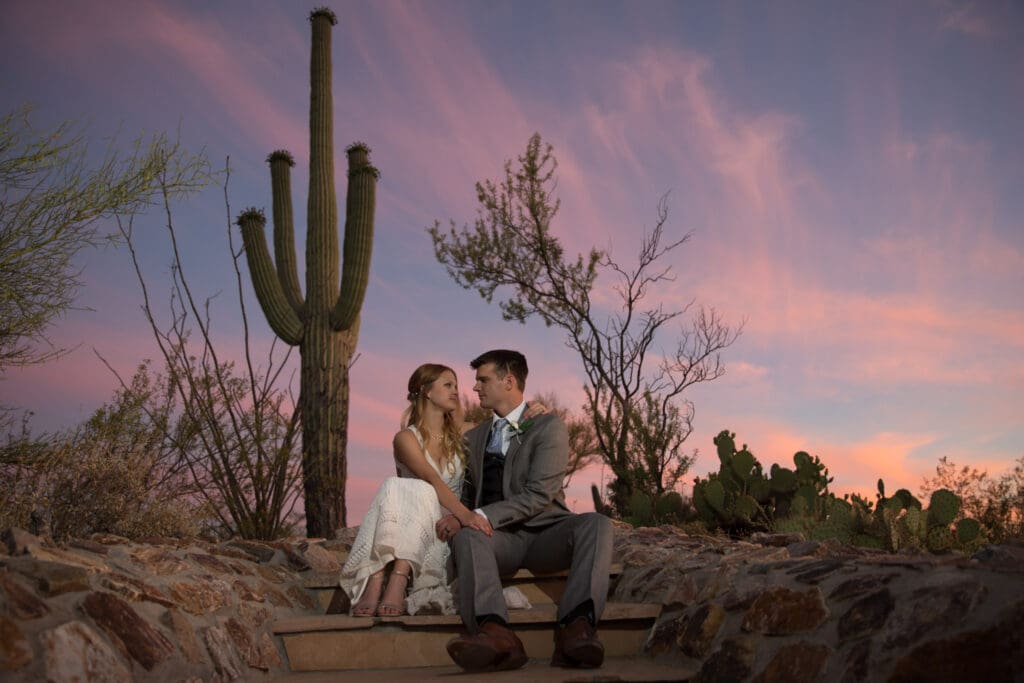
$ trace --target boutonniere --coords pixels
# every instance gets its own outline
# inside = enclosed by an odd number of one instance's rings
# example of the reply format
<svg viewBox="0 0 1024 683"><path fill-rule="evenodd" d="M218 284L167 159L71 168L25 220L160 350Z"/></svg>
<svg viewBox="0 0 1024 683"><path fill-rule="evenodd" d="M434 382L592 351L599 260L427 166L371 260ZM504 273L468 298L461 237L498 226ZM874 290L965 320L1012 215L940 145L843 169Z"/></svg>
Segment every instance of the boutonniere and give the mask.
<svg viewBox="0 0 1024 683"><path fill-rule="evenodd" d="M522 436L528 431L533 424L533 419L527 419L517 423L509 421L512 436Z"/></svg>

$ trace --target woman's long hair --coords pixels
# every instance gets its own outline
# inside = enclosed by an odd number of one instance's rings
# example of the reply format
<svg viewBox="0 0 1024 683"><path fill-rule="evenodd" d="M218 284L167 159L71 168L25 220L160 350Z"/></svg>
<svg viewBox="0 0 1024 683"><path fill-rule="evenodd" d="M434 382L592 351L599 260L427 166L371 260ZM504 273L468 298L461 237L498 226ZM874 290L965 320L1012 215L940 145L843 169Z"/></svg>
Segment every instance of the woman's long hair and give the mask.
<svg viewBox="0 0 1024 683"><path fill-rule="evenodd" d="M446 371L456 375L451 368L442 364L427 363L418 367L409 378L407 399L410 401L410 405L403 414L402 427L414 426L422 437L425 452L430 443L432 434L423 422L425 407L428 401L427 395L435 381ZM465 467L465 449L461 426L456 422L453 413L445 413L443 421L440 452L432 452L431 456L435 458L441 470L445 470L453 459Z"/></svg>

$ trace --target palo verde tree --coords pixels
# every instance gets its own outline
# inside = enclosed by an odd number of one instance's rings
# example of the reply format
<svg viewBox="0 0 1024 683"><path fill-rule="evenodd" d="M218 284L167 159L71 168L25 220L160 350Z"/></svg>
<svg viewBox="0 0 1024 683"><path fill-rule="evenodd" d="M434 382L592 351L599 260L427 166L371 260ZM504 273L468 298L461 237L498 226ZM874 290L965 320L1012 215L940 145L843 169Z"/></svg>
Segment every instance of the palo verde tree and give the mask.
<svg viewBox="0 0 1024 683"><path fill-rule="evenodd" d="M265 218L261 211L249 208L238 217L255 292L271 328L285 343L300 348L301 362L299 407L302 422L303 480L307 535L328 538L337 528L346 526L345 487L347 474L346 457L349 391L348 374L358 339L359 315L367 284L371 256L377 170L370 164L368 147L360 142L348 147L348 185L344 245L344 265L339 292L338 216L333 166L333 105L331 81L331 27L337 22L334 13L324 8L311 12L312 31L310 117L310 150L306 245L306 296L299 289L294 241L290 183L291 154L281 149L268 157L271 170L274 229L274 261L270 257L264 236Z"/></svg>
<svg viewBox="0 0 1024 683"><path fill-rule="evenodd" d="M55 318L71 309L83 283L75 260L82 250L110 241L114 233L104 229L105 221L117 215L137 213L153 202L162 190L174 196L196 190L208 181L206 157L187 154L163 135L136 140L130 153L118 152L113 142L100 157L92 159L84 134L68 122L49 130L32 125L30 108L23 107L0 118L0 375L8 367L46 362L63 352L49 341L48 329Z"/></svg>
<svg viewBox="0 0 1024 683"><path fill-rule="evenodd" d="M689 327L681 330L673 352L663 355L653 345L658 332L690 310L665 310L661 304L644 307L654 287L671 279L671 267L662 267L660 259L687 241L690 235L663 245L663 228L667 218L667 202L661 199L655 229L641 239L637 267L628 270L599 249L570 260L550 228L561 203L553 195L557 162L550 147L535 133L516 167L506 161L504 180L476 183L480 214L472 227L443 231L437 221L430 230L436 256L457 283L490 301L498 287L504 287L509 295L499 303L504 320L524 322L533 315L566 331L566 344L579 354L587 378L585 407L596 428L598 451L615 476L609 488L611 502L619 516L629 516L630 499L637 491L655 497L674 487L694 459L681 448L692 430L693 406L683 395L690 386L718 378L725 372L719 353L735 341L739 332L724 324L714 309L699 308ZM615 277L620 310L603 317L593 304L592 293L600 271Z"/></svg>

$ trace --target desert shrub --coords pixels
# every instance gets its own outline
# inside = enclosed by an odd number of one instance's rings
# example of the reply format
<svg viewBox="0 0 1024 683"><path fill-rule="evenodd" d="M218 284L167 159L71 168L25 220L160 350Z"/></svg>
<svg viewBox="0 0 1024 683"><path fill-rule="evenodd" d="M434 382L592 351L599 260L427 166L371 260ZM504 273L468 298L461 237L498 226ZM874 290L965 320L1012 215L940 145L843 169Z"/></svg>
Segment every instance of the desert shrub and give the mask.
<svg viewBox="0 0 1024 683"><path fill-rule="evenodd" d="M936 476L924 478L920 490L920 496L926 499L933 491L944 488L950 490L962 500L961 516L976 518L987 537L994 542L1000 542L1011 538L1024 539L1024 455L1015 462L1012 469L997 477L967 466L959 467L948 458L942 457L936 467Z"/></svg>
<svg viewBox="0 0 1024 683"><path fill-rule="evenodd" d="M180 381L164 373L154 373L147 361L116 392L112 399L75 430L34 438L24 426L19 434L10 434L0 452L0 529L11 525L30 529L46 522L54 538L85 537L98 531L134 538L150 536L187 536L273 538L291 533L296 519L292 511L297 495L296 417L286 409L284 392L269 389L264 401L246 403L248 382L232 374L231 364L220 365L217 378L192 372L200 381L192 392L181 393Z"/></svg>
<svg viewBox="0 0 1024 683"><path fill-rule="evenodd" d="M112 401L95 412L86 422L67 432L34 438L25 427L19 434L9 434L0 454L0 527L15 526L30 528L45 524L55 538L84 537L99 531L134 538L149 536L187 536L197 534L208 511L195 494L194 482L182 464L178 449L164 437L165 425L170 421L173 402L159 392L165 388L161 379L152 377L144 364L136 373L128 387L118 390Z"/></svg>

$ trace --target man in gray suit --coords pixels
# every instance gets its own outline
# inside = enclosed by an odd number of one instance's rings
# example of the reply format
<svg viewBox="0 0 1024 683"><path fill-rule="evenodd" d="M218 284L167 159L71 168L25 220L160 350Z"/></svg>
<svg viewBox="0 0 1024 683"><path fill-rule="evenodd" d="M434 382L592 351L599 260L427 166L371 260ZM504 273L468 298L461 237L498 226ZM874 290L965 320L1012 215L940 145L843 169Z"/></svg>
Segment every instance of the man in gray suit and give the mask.
<svg viewBox="0 0 1024 683"><path fill-rule="evenodd" d="M517 351L493 349L470 363L476 374L475 391L482 407L493 410L495 416L467 432L468 460L463 502L487 519L494 532L490 535L469 527L462 528L452 514L437 522L438 537L450 541L458 578L458 602L466 632L448 642L447 652L458 665L469 671L517 669L528 660L522 644L509 627L500 578L523 567L535 572L569 571L565 592L558 608L553 666L600 667L605 651L594 630L606 602L612 546L612 531L609 519L597 513L573 514L566 506L562 484L568 461L568 435L564 423L552 413L521 421L527 366L525 357Z"/></svg>

